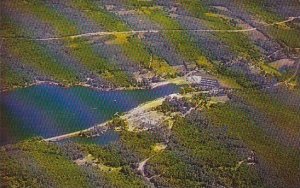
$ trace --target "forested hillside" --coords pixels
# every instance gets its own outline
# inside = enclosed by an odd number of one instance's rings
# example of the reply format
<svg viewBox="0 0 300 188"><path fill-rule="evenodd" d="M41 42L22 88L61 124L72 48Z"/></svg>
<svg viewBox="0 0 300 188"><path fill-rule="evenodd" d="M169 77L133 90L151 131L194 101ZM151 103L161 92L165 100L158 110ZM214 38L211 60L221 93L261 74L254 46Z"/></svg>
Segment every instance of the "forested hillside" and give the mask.
<svg viewBox="0 0 300 188"><path fill-rule="evenodd" d="M2 0L0 6L1 16L0 41L1 49L0 70L1 74L0 127L1 137L13 137L16 130L13 124L27 121L33 114L28 113L28 119L21 120L14 116L21 114L21 103L31 103L18 95L16 104L9 106L4 99L10 92L19 92L23 89L46 84L67 88L78 87L87 87L100 92L130 90L128 95L139 90L156 88L168 84L176 84L180 92L141 104L127 112L117 112L107 122L104 129L97 127L78 131L61 139L36 137L0 146L0 187L185 187L300 187L300 5L298 0L103 0ZM92 94L86 100L81 93L76 96L85 114L96 114ZM103 135L105 131L113 131L118 136L104 145L93 141ZM51 102L44 107L39 103L33 103L31 108L47 109L50 115L44 117L49 122L55 122L51 115L64 111L51 112ZM117 93L114 99L102 107L113 111L113 106L123 99ZM67 110L71 117L75 106L69 105ZM62 95L64 100L75 95ZM53 94L48 91L41 98ZM136 101L143 101L142 95Z"/></svg>

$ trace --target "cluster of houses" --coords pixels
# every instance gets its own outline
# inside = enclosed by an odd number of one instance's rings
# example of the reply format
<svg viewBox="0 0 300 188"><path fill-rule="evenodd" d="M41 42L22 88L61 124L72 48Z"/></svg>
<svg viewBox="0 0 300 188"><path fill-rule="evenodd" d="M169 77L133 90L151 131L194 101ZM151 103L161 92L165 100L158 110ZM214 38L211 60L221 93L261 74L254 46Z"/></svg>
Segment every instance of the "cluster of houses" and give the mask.
<svg viewBox="0 0 300 188"><path fill-rule="evenodd" d="M182 114L186 114L192 107L192 105L182 98L174 97L167 97L164 102L166 104L167 104L169 109L168 110L175 112L175 111L177 112L181 112Z"/></svg>

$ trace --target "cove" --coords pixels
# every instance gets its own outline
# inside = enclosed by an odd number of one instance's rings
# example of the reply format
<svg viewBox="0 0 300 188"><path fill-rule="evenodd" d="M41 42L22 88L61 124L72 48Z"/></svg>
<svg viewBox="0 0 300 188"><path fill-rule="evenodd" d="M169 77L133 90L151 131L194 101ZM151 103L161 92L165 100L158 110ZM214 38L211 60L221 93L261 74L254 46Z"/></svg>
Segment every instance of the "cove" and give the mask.
<svg viewBox="0 0 300 188"><path fill-rule="evenodd" d="M173 85L166 85L152 89L132 90L100 91L85 87L78 86L69 88L51 85L38 85L1 93L0 106L0 145L12 143L35 136L40 136L46 138L68 133L88 128L97 124L102 123L110 119L118 112L125 112L145 102L174 93L179 92L179 86Z"/></svg>

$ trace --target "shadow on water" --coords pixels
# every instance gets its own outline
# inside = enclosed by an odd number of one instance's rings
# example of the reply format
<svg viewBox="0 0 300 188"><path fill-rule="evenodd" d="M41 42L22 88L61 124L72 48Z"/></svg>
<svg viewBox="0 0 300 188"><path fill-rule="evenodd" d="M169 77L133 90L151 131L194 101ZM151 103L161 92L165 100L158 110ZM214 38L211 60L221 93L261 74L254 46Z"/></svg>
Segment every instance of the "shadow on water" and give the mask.
<svg viewBox="0 0 300 188"><path fill-rule="evenodd" d="M1 93L0 106L0 145L11 143L35 136L51 137L84 129L104 122L112 118L116 112L125 112L145 102L174 93L179 92L179 86L173 85L167 85L150 90L146 89L140 90L99 91L84 87L79 86L70 88L66 88L50 85L40 85L14 90L15 91Z"/></svg>

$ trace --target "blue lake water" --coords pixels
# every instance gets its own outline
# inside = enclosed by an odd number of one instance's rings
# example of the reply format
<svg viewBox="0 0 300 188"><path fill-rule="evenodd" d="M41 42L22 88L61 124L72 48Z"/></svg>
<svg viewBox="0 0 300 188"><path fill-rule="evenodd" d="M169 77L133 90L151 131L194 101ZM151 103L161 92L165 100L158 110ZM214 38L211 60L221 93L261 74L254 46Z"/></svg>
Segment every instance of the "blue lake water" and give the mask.
<svg viewBox="0 0 300 188"><path fill-rule="evenodd" d="M168 85L149 90L130 90L108 91L99 91L84 87L79 87L66 88L50 85L40 85L14 90L15 91L1 93L0 106L0 145L11 143L35 136L50 137L87 128L111 119L116 112L125 112L137 106L142 103L167 95L178 92L180 87L173 85Z"/></svg>

